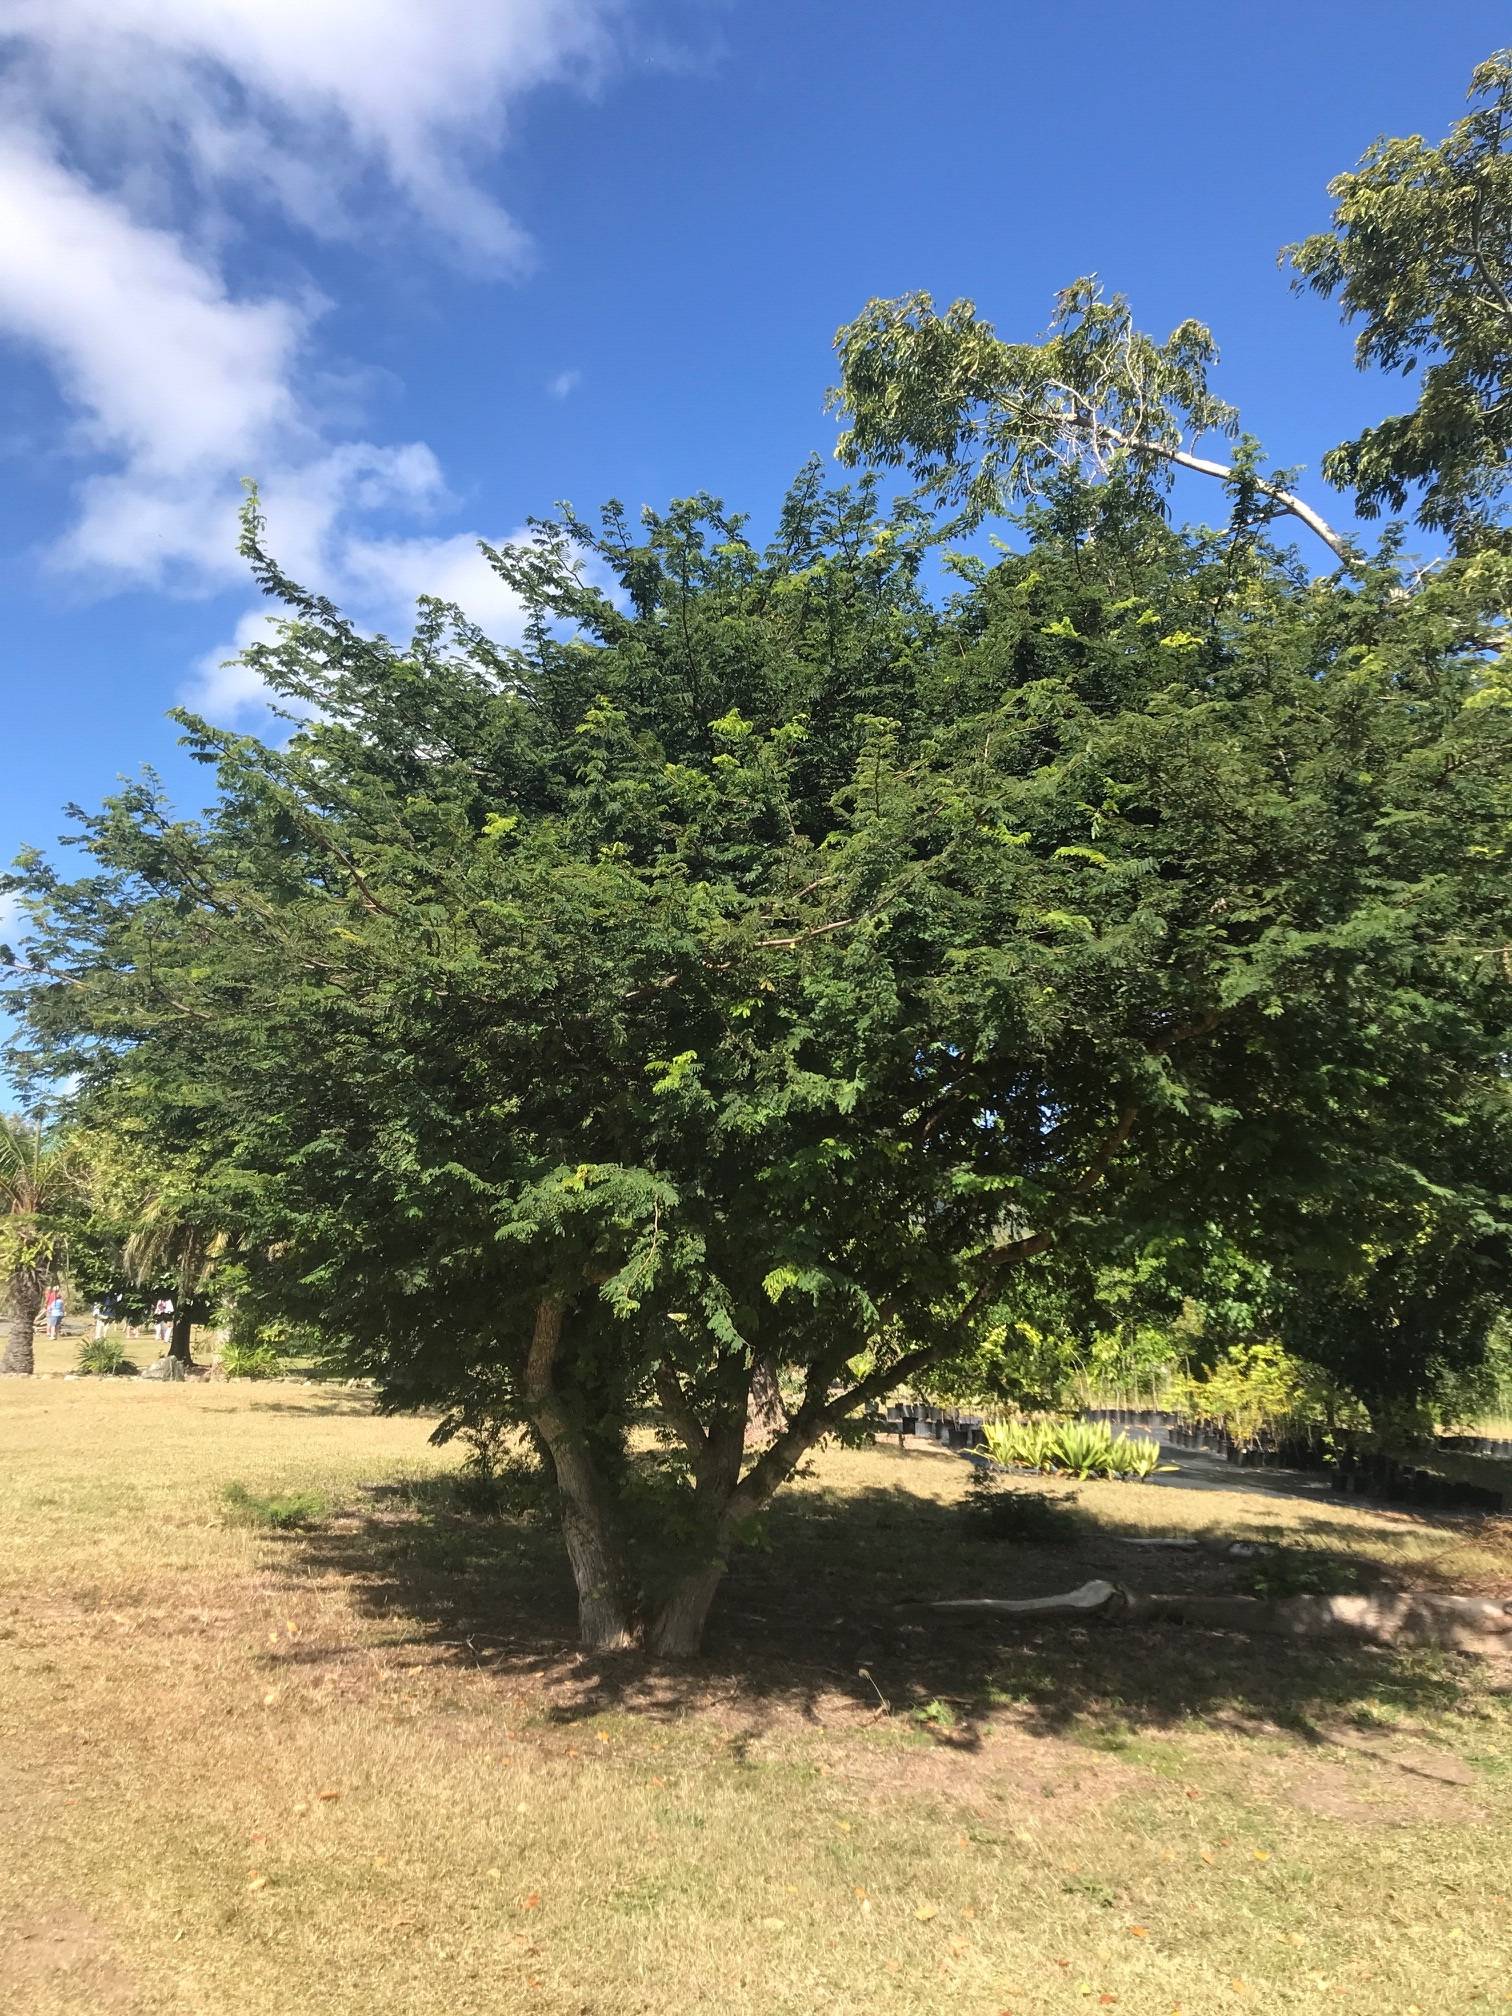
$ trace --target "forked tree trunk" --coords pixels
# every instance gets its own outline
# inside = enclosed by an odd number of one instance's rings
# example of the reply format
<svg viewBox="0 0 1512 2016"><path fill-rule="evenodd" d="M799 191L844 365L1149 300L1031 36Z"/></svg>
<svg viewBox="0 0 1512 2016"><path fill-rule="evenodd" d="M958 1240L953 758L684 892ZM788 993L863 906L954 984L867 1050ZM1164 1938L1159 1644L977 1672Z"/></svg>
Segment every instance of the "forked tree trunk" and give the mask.
<svg viewBox="0 0 1512 2016"><path fill-rule="evenodd" d="M167 1356L187 1364L192 1362L191 1350L192 1316L189 1309L176 1304L172 1320Z"/></svg>
<svg viewBox="0 0 1512 2016"><path fill-rule="evenodd" d="M677 1659L693 1657L699 1652L709 1610L728 1566L726 1558L716 1557L685 1575L675 1586L652 1620L648 1636L648 1649L657 1657Z"/></svg>
<svg viewBox="0 0 1512 2016"><path fill-rule="evenodd" d="M571 1453L551 1447L559 1487L563 1536L578 1596L580 1637L585 1648L597 1651L630 1649L637 1641L634 1609L629 1597L628 1579L621 1543L593 1480L583 1480Z"/></svg>
<svg viewBox="0 0 1512 2016"><path fill-rule="evenodd" d="M622 1544L608 1495L581 1430L561 1401L554 1378L565 1312L561 1299L547 1298L538 1307L523 1383L532 1421L552 1461L559 1492L564 1542L578 1595L580 1634L584 1648L597 1651L628 1649L637 1643L636 1621Z"/></svg>
<svg viewBox="0 0 1512 2016"><path fill-rule="evenodd" d="M34 1371L34 1330L42 1301L42 1289L25 1276L12 1279L8 1301L9 1317L6 1350L0 1365L0 1375L31 1376Z"/></svg>

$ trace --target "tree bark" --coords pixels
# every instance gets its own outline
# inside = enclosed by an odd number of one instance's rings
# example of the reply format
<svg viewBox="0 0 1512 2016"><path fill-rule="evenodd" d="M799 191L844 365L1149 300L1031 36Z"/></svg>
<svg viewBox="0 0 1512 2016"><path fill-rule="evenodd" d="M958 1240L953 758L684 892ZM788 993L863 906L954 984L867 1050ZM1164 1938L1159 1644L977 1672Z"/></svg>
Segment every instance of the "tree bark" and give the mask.
<svg viewBox="0 0 1512 2016"><path fill-rule="evenodd" d="M738 1534L738 1521L733 1510L752 1416L753 1372L742 1364L726 1366L715 1413L706 1428L698 1419L670 1367L657 1380L665 1413L689 1451L695 1483L694 1508L701 1540L699 1552L656 1611L649 1628L648 1645L654 1656L675 1659L694 1657L700 1649L709 1610L725 1574Z"/></svg>
<svg viewBox="0 0 1512 2016"><path fill-rule="evenodd" d="M171 1325L169 1346L166 1355L170 1358L179 1360L187 1364L192 1363L191 1344L192 1314L188 1306L182 1307L176 1302Z"/></svg>
<svg viewBox="0 0 1512 2016"><path fill-rule="evenodd" d="M689 1572L678 1582L653 1619L648 1638L649 1650L657 1657L675 1659L693 1657L699 1652L709 1611L728 1565L727 1555L721 1553Z"/></svg>
<svg viewBox="0 0 1512 2016"><path fill-rule="evenodd" d="M14 1278L10 1284L7 1344L3 1360L0 1364L0 1375L31 1376L34 1371L34 1331L42 1300L41 1287L24 1278Z"/></svg>
<svg viewBox="0 0 1512 2016"><path fill-rule="evenodd" d="M561 1297L547 1297L538 1306L525 1368L524 1393L533 1423L551 1459L559 1490L563 1537L578 1595L581 1640L587 1649L599 1651L628 1649L638 1641L622 1544L609 1499L581 1429L563 1403L555 1379L566 1307Z"/></svg>

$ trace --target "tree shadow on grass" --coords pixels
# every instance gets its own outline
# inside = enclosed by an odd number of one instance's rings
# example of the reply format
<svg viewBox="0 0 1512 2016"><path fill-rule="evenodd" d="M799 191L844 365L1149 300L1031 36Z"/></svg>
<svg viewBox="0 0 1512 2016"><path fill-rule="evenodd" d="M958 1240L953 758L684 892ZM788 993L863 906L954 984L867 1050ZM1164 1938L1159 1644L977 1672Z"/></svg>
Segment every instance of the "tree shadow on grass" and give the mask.
<svg viewBox="0 0 1512 2016"><path fill-rule="evenodd" d="M316 1398L297 1401L271 1397L251 1399L243 1403L246 1411L275 1413L282 1416L355 1417L370 1418L375 1410L372 1394L338 1391Z"/></svg>
<svg viewBox="0 0 1512 2016"><path fill-rule="evenodd" d="M611 1708L668 1719L703 1710L754 1729L792 1718L818 1726L882 1712L928 1716L940 1740L970 1748L984 1719L1004 1711L1030 1733L1116 1739L1201 1718L1230 1724L1275 1724L1317 1741L1320 1728L1385 1708L1407 1716L1440 1715L1486 1684L1485 1669L1448 1654L1388 1651L1351 1643L1301 1644L1184 1626L945 1616L909 1606L959 1596L1051 1594L1100 1577L1149 1593L1229 1593L1242 1570L1219 1549L1152 1555L1127 1545L1128 1529L1082 1508L1061 1540L993 1539L963 1506L909 1488L902 1458L898 1485L794 1491L771 1508L761 1544L738 1555L709 1622L703 1656L682 1666L657 1666L636 1655L586 1655L575 1647L575 1601L555 1527L538 1516L490 1517L467 1511L447 1478L373 1491L365 1508L322 1528L278 1540L292 1578L339 1576L363 1612L398 1627L400 1647L417 1662L457 1662L506 1697L511 1687L540 1689L547 1721L567 1724ZM1339 1520L1307 1522L1306 1547L1359 1569L1360 1551L1380 1534ZM310 1647L312 1664L333 1656Z"/></svg>

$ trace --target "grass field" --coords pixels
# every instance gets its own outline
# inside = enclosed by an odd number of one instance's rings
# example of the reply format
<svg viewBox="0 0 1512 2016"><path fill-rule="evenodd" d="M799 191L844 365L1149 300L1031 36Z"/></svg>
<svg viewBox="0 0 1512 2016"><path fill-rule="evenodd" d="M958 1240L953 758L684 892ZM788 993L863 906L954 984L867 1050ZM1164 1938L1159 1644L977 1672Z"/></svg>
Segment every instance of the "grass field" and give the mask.
<svg viewBox="0 0 1512 2016"><path fill-rule="evenodd" d="M555 1537L536 1522L469 1516L443 1488L452 1459L427 1447L424 1422L374 1419L363 1395L313 1386L165 1386L49 1379L0 1386L0 2007L19 2015L476 2016L495 2012L883 2016L1328 2010L1406 2015L1512 2007L1512 1695L1506 1670L1444 1655L1303 1649L1181 1629L919 1627L895 1606L917 1595L1046 1592L1101 1573L1139 1587L1232 1586L1243 1565L1218 1550L1153 1556L1126 1544L1142 1532L1271 1540L1296 1572L1440 1588L1512 1591L1512 1523L1427 1520L1270 1496L1130 1485L1082 1486L1071 1535L1028 1544L989 1536L962 1505L966 1466L940 1453L830 1450L771 1520L770 1547L746 1557L720 1601L705 1660L681 1674L578 1658ZM313 1524L282 1532L228 1518L226 1483L255 1494L308 1493Z"/></svg>

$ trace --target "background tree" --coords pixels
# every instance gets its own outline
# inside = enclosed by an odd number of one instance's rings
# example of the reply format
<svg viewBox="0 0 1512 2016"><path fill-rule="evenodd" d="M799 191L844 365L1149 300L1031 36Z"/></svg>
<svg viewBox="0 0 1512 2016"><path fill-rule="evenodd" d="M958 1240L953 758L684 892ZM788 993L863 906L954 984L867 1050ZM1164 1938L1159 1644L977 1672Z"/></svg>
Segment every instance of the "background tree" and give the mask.
<svg viewBox="0 0 1512 2016"><path fill-rule="evenodd" d="M1506 536L1503 522L1512 460L1512 51L1501 51L1476 68L1469 93L1475 108L1435 147L1419 136L1376 140L1356 167L1328 185L1335 204L1332 226L1286 250L1299 286L1339 301L1344 321L1360 323L1354 349L1359 365L1419 378L1418 400L1411 412L1391 416L1331 451L1323 465L1330 480L1353 492L1361 515L1403 511L1415 497L1419 524L1449 533L1460 552Z"/></svg>
<svg viewBox="0 0 1512 2016"><path fill-rule="evenodd" d="M79 1161L75 1145L68 1135L45 1129L41 1123L12 1114L0 1115L0 1279L4 1284L7 1338L0 1374L31 1375L34 1369L34 1330L48 1286L59 1279L67 1255L70 1212L79 1192Z"/></svg>
<svg viewBox="0 0 1512 2016"><path fill-rule="evenodd" d="M1033 343L1005 341L964 298L939 314L927 292L871 301L835 338L843 375L829 402L850 420L837 449L845 462L907 467L924 492L962 507L964 524L1060 494L1068 473L1097 485L1114 482L1123 508L1158 509L1179 468L1216 478L1228 488L1232 523L1252 528L1289 515L1317 535L1337 558L1347 557L1346 541L1276 473L1263 472L1258 445L1246 436L1227 461L1196 452L1207 434L1232 439L1239 433L1237 412L1211 390L1207 376L1218 352L1210 330L1187 319L1161 344L1137 329L1124 296L1105 297L1094 278L1083 277L1059 294L1050 331Z"/></svg>

